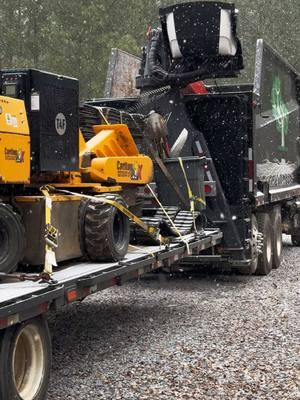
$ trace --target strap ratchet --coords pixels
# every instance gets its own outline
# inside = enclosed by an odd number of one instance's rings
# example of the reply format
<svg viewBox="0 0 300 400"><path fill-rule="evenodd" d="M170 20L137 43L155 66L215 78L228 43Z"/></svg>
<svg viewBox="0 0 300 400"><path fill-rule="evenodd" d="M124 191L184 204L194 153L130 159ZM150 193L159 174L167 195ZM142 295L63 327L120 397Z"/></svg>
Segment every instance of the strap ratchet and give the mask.
<svg viewBox="0 0 300 400"><path fill-rule="evenodd" d="M78 196L79 197L88 199L93 201L97 201L106 204L112 205L119 210L135 223L141 227L145 231L153 238L160 241L161 244L168 245L169 243L169 239L164 237L159 233L159 229L148 225L130 211L124 206L118 202L104 197L87 195L85 194L74 192L67 190L63 189L59 189L51 186L47 186L48 194L50 190L53 191L70 195Z"/></svg>

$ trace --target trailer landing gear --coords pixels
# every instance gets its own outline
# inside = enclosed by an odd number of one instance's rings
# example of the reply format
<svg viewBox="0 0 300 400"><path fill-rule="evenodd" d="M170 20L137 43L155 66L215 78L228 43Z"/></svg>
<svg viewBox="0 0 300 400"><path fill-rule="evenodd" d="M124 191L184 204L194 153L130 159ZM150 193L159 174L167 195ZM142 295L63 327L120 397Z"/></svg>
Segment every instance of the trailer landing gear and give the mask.
<svg viewBox="0 0 300 400"><path fill-rule="evenodd" d="M49 330L46 320L42 317L37 317L20 324L15 325L0 332L0 400L7 400L11 399L20 400L41 400L45 398L48 386L51 362L51 342Z"/></svg>

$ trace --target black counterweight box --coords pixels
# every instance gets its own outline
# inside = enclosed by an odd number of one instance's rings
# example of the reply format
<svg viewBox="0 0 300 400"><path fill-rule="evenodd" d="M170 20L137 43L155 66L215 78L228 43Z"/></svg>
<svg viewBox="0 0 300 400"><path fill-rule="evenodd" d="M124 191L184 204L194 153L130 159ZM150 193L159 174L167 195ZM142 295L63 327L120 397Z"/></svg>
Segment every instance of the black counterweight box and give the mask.
<svg viewBox="0 0 300 400"><path fill-rule="evenodd" d="M22 99L25 101L30 129L31 145L31 166L32 172L47 171L67 171L78 170L79 166L79 83L77 79L67 77L33 69L21 70L2 70L0 83L1 94Z"/></svg>

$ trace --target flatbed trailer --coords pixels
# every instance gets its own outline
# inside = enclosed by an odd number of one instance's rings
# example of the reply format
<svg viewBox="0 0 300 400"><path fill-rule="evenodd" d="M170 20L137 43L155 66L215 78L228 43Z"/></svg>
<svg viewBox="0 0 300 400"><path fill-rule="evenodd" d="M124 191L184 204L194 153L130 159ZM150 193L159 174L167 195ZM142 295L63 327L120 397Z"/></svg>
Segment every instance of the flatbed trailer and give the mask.
<svg viewBox="0 0 300 400"><path fill-rule="evenodd" d="M15 281L14 275L0 282L0 400L21 399L44 399L47 391L51 365L51 340L45 315L50 310L55 311L66 305L79 301L94 293L139 277L144 274L179 263L189 257L198 256L205 250L213 248L222 241L222 234L219 229L206 229L198 237L194 234L184 236L168 246L146 246L132 247L124 260L112 263L97 263L85 262L68 263L57 268L54 272L50 282L40 281ZM31 393L38 392L37 396L32 397ZM27 377L22 376L27 369ZM38 391L36 385L41 386Z"/></svg>

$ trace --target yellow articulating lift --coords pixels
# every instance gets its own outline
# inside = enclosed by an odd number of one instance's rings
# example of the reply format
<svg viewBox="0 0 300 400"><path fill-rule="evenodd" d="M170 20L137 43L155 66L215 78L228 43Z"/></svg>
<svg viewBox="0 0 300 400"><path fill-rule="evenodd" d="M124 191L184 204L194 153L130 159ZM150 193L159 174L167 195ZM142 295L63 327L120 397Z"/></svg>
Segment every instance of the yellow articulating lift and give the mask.
<svg viewBox="0 0 300 400"><path fill-rule="evenodd" d="M150 157L140 154L127 125L104 125L94 126L94 136L86 142L79 128L79 87L78 80L32 69L30 70L2 70L0 81L0 272L7 273L14 272L19 264L36 266L45 264L49 272L56 263L85 256L92 260L120 260L127 254L130 233L129 219L120 209L135 206L139 186L150 183L153 173L153 165Z"/></svg>

